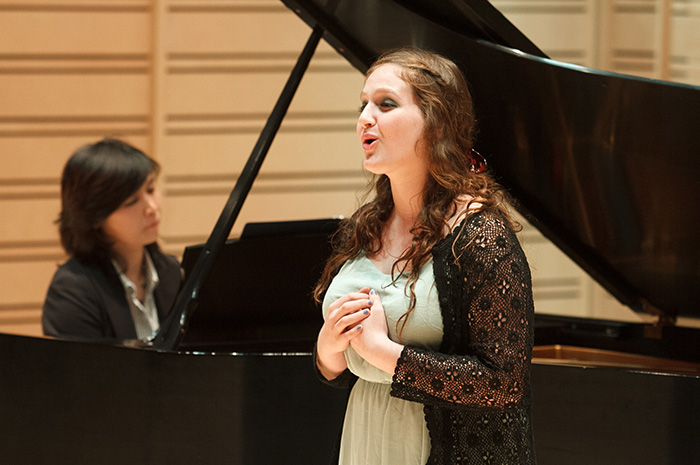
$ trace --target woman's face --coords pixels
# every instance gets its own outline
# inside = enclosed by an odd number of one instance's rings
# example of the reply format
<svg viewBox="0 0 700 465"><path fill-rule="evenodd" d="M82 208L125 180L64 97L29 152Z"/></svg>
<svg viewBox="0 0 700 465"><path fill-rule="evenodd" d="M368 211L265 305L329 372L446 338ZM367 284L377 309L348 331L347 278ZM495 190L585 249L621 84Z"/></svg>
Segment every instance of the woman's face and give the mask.
<svg viewBox="0 0 700 465"><path fill-rule="evenodd" d="M161 217L161 196L155 185L155 175L150 175L141 187L123 202L123 204L108 216L101 225L104 232L113 244L113 250L120 254L135 250L156 241L158 234L158 228Z"/></svg>
<svg viewBox="0 0 700 465"><path fill-rule="evenodd" d="M424 116L417 104L411 88L399 75L400 66L392 64L385 64L380 66L368 76L361 94L361 112L357 124L357 131L364 153L364 165L367 170L375 174L385 174L391 177L406 175L424 175L427 171L426 145L423 136L425 124Z"/></svg>

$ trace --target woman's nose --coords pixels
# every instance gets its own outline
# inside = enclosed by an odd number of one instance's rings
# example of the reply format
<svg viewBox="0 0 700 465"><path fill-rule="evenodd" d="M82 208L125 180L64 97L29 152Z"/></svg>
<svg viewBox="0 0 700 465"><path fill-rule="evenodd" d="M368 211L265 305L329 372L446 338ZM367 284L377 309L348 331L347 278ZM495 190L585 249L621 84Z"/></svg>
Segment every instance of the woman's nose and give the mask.
<svg viewBox="0 0 700 465"><path fill-rule="evenodd" d="M363 128L367 128L373 126L375 122L368 104L362 111L358 119L358 124Z"/></svg>
<svg viewBox="0 0 700 465"><path fill-rule="evenodd" d="M153 194L155 195L148 195L146 199L146 210L147 214L151 214L158 211L160 207L160 203L157 195Z"/></svg>

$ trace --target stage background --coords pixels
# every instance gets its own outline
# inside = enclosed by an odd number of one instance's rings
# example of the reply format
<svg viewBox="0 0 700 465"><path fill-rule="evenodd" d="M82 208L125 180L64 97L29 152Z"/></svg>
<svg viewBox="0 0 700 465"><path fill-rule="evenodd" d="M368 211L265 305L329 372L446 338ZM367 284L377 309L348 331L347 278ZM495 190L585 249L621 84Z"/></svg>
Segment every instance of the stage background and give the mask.
<svg viewBox="0 0 700 465"><path fill-rule="evenodd" d="M206 240L311 30L277 0L0 0L0 332L40 336L41 305L50 279L58 264L65 260L54 222L59 211L59 180L63 164L76 147L109 136L120 137L148 152L163 165L160 184L163 195L162 245L167 252L180 256L185 246ZM350 214L357 205L357 193L366 183L354 130L362 76L323 42L314 58L232 233L235 237L246 222L306 219ZM639 76L700 84L700 2L695 0L497 0L492 3L553 59ZM533 269L537 312L637 320L527 223L520 235Z"/></svg>

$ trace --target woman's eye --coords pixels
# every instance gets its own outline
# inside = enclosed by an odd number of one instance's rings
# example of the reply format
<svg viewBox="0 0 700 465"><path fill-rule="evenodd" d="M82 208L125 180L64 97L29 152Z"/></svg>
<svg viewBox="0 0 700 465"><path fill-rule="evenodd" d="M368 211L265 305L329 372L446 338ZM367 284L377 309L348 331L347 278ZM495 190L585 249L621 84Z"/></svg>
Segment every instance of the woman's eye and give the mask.
<svg viewBox="0 0 700 465"><path fill-rule="evenodd" d="M398 104L394 101L391 99L385 99L381 101L380 106L382 108L393 108L398 107Z"/></svg>
<svg viewBox="0 0 700 465"><path fill-rule="evenodd" d="M135 198L128 199L128 200L124 202L123 206L126 207L128 207L134 205L138 200L138 198L134 197Z"/></svg>
<svg viewBox="0 0 700 465"><path fill-rule="evenodd" d="M378 102L378 107L383 110L386 110L398 107L398 103L391 99L387 98L386 98ZM361 113L363 112L365 108L368 104L367 102L363 102L358 109L358 112Z"/></svg>

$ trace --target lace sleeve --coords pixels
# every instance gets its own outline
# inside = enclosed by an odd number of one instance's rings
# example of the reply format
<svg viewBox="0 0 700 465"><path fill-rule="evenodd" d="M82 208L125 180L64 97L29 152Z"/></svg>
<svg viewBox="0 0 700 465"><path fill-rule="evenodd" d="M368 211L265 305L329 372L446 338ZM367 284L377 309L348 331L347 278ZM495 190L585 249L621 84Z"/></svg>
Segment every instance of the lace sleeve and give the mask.
<svg viewBox="0 0 700 465"><path fill-rule="evenodd" d="M514 232L499 215L480 213L469 219L455 239L444 241L434 249L435 274L443 315L444 337L440 353L408 346L404 348L393 377L392 395L409 400L431 405L495 408L509 408L519 406L529 381L529 369L533 340L532 323L533 307L529 267Z"/></svg>

